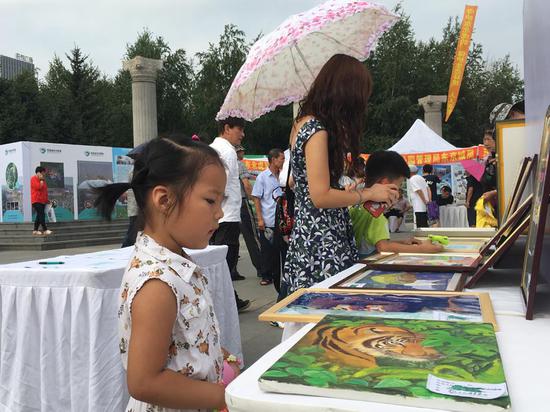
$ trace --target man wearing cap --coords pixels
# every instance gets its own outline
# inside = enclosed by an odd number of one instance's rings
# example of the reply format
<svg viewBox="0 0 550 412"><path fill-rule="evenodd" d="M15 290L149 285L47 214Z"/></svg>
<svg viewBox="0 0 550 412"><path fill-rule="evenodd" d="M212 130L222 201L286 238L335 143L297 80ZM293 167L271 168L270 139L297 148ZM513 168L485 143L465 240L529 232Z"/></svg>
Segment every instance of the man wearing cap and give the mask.
<svg viewBox="0 0 550 412"><path fill-rule="evenodd" d="M242 200L240 229L244 239L253 265L256 269L258 277L261 277L261 270L260 247L254 215L250 206L249 200L253 201L252 194L252 186L249 180L252 176L245 165L244 160L245 149L241 144L234 147L239 161L239 176L241 187L241 194ZM232 276L242 276L237 273Z"/></svg>

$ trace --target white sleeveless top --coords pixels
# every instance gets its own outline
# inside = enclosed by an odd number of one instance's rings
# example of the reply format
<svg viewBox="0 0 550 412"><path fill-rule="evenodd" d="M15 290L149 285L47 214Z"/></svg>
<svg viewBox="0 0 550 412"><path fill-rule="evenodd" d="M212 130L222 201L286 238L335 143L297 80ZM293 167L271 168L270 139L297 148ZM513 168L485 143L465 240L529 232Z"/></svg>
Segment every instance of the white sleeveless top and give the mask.
<svg viewBox="0 0 550 412"><path fill-rule="evenodd" d="M197 380L203 380L216 383L221 381L223 362L223 356L220 344L218 323L213 309L212 300L208 290L208 281L198 266L191 261L159 245L151 237L139 232L131 260L124 274L121 287L120 305L118 313L119 321L120 349L124 368L127 369L128 351L132 325L131 304L138 291L149 279L158 279L169 285L177 299L177 316L172 331L172 336L165 367ZM152 405L130 398L126 412L174 412L178 410ZM181 387L182 392L187 388Z"/></svg>

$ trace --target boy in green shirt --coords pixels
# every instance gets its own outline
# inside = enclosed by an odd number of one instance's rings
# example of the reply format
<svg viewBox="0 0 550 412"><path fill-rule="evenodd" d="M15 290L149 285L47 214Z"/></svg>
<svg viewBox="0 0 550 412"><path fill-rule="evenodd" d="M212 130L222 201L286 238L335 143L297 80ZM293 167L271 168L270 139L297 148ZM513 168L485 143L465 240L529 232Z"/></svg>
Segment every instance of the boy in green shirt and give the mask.
<svg viewBox="0 0 550 412"><path fill-rule="evenodd" d="M388 226L387 218L382 214L376 218L361 205L350 208L350 214L353 226L355 238L360 257L363 258L376 252L435 253L443 251L443 247L430 241L421 241L413 238L408 240L396 241L391 241ZM375 184L394 184L400 187L404 180L410 177L410 171L408 165L400 155L393 151L379 151L371 154L365 166L365 186L370 187Z"/></svg>

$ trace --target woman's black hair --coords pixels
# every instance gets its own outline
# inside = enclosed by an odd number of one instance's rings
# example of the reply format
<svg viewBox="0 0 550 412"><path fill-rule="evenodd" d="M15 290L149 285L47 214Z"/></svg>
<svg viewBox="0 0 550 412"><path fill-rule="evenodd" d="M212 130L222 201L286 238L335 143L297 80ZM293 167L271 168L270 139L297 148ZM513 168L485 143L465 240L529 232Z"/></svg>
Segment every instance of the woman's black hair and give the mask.
<svg viewBox="0 0 550 412"><path fill-rule="evenodd" d="M127 190L132 189L139 209L139 221L143 222L147 214L146 205L148 193L157 185L164 185L171 188L177 195L174 203L170 205L169 214L178 205L197 181L203 168L211 164L218 165L223 168L223 164L217 152L209 146L199 141L194 141L189 138L179 137L174 139L166 138L156 138L147 143L135 160L133 175L130 183L116 183L96 188L97 197L94 204L100 216L110 221L117 199Z"/></svg>
<svg viewBox="0 0 550 412"><path fill-rule="evenodd" d="M351 177L362 177L363 170L359 155L359 144L362 137L366 119L366 113L369 99L373 86L371 75L365 65L353 57L341 54L336 54L329 59L322 68L311 86L307 95L301 103L297 119L310 115L316 118L326 129L328 136L329 169L331 186L337 187L339 179L344 173ZM346 157L351 160L346 164Z"/></svg>

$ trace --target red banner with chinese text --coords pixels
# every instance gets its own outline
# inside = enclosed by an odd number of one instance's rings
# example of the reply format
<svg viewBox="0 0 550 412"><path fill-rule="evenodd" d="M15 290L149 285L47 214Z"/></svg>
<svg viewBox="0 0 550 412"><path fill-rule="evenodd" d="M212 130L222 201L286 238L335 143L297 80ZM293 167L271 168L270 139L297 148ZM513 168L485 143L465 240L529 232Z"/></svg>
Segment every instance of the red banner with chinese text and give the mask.
<svg viewBox="0 0 550 412"><path fill-rule="evenodd" d="M448 91L445 122L447 122L453 111L456 105L466 63L474 25L477 10L477 6L466 5L465 9L455 54Z"/></svg>
<svg viewBox="0 0 550 412"><path fill-rule="evenodd" d="M465 160L479 160L484 158L489 154L483 145L482 145L456 149L455 150L423 153L418 153L402 154L402 156L409 165L423 166L425 164L443 164L456 163ZM248 159L245 157L244 161L246 166L251 173L257 174L266 169L267 169L268 165L267 159L252 158ZM361 156L367 161L369 154L362 154Z"/></svg>

